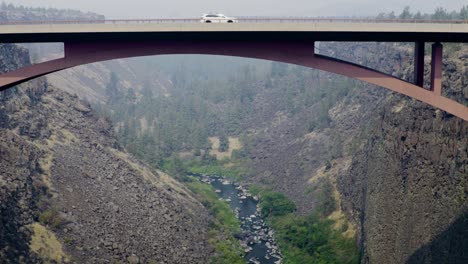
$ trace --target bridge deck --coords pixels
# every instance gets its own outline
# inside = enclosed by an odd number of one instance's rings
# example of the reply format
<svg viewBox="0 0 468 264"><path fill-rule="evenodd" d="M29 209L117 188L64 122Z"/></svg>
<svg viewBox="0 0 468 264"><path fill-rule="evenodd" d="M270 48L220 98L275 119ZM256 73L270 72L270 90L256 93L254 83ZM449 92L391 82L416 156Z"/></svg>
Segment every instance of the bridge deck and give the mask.
<svg viewBox="0 0 468 264"><path fill-rule="evenodd" d="M0 25L0 43L54 42L93 41L123 41L130 40L134 41L151 40L204 40L263 41L276 40L333 41L381 41L404 42L468 42L468 23L449 24L445 23L380 23L358 22L351 23L347 22L253 22L210 24L196 22L186 23L104 23L54 24L32 24Z"/></svg>
<svg viewBox="0 0 468 264"><path fill-rule="evenodd" d="M0 75L0 91L37 77L61 70L84 64L120 58L167 54L202 54L236 56L272 60L295 64L335 73L371 83L414 98L444 110L463 119L468 121L468 107L441 96L442 82L442 45L438 43L433 44L431 66L431 90L422 89L424 67L415 66L415 75L419 80L416 85L389 75L358 65L314 54L314 41L374 41L417 42L416 47L424 47L424 42L468 42L468 23L391 23L302 21L272 22L250 22L218 24L206 24L193 20L188 23L128 23L124 21L120 23L106 21L62 23L58 22L35 24L0 25L0 42L64 42L65 57L22 68ZM420 63L424 63L424 51L416 48L415 57Z"/></svg>

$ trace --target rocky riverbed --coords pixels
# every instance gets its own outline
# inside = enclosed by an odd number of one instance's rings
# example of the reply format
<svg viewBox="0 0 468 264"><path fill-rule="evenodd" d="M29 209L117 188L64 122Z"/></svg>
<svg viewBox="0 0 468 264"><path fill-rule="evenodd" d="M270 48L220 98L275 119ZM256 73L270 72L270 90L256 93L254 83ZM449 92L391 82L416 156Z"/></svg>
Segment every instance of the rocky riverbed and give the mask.
<svg viewBox="0 0 468 264"><path fill-rule="evenodd" d="M219 199L228 202L230 206L240 221L242 233L235 235L246 253L245 257L246 263L259 264L277 264L282 263L282 257L274 238L274 232L264 221L261 217L258 205L258 197L252 195L241 185L230 181L222 177L216 176L201 176L201 181L211 185L215 188L216 192L220 197Z"/></svg>

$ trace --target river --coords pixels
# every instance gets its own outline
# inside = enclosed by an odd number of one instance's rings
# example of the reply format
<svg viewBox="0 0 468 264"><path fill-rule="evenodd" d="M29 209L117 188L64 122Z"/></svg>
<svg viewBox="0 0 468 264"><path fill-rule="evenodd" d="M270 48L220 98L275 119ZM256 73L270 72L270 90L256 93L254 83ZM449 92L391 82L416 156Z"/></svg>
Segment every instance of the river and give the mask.
<svg viewBox="0 0 468 264"><path fill-rule="evenodd" d="M250 195L245 188L224 178L215 176L201 176L201 181L208 184L212 185L221 199L229 203L230 207L236 214L241 223L241 227L242 233L236 236L246 253L244 258L246 263L265 264L269 264L282 263L281 256L274 238L274 231L268 227L260 216L258 205L258 199Z"/></svg>

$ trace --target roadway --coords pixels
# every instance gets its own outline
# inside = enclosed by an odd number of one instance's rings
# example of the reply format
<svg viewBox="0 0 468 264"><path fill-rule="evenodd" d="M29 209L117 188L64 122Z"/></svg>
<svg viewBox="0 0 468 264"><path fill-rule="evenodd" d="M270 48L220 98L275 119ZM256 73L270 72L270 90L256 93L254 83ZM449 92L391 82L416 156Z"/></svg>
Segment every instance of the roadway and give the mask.
<svg viewBox="0 0 468 264"><path fill-rule="evenodd" d="M394 22L390 23L360 20L353 21L315 20L270 20L240 21L240 23L227 23L213 24L201 23L195 19L187 20L174 20L170 23L164 20L118 20L89 22L85 21L62 21L29 23L5 24L0 24L0 43L70 42L141 41L167 40L172 41L191 41L195 40L204 41L228 40L235 41L361 41L408 42L468 42L468 21L459 21L455 23L412 23Z"/></svg>

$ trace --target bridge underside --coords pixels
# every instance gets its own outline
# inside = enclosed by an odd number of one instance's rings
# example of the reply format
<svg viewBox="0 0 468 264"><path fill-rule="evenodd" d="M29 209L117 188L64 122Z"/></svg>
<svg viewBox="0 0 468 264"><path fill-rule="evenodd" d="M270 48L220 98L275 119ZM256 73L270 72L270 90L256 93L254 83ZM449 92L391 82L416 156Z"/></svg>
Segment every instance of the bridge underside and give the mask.
<svg viewBox="0 0 468 264"><path fill-rule="evenodd" d="M392 76L366 67L320 55L314 53L314 41L278 41L274 42L258 41L251 42L243 41L212 41L160 41L134 42L130 41L117 43L107 42L94 42L90 43L68 42L64 43L65 51L65 57L33 65L0 75L0 91L34 78L65 69L80 65L101 61L131 57L154 55L187 54L222 55L262 59L289 63L308 67L330 72L371 83L411 97L436 107L456 116L468 121L468 107L447 98L441 95L442 83L442 47L440 43L433 44L431 67L431 90L423 89L424 71L424 42L417 42L415 48L415 84L410 83Z"/></svg>

